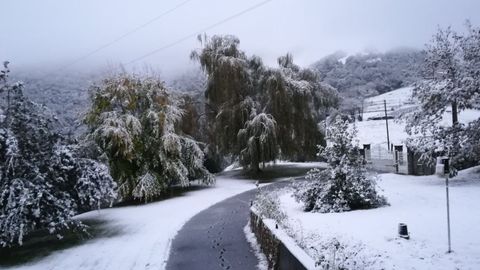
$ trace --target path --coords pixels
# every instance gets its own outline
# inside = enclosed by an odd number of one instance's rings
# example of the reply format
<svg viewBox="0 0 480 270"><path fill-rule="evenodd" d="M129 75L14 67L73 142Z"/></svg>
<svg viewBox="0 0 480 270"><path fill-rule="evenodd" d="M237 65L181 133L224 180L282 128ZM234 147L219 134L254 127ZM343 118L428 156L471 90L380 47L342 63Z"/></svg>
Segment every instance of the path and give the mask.
<svg viewBox="0 0 480 270"><path fill-rule="evenodd" d="M243 230L249 219L249 214L250 202L254 197L257 191L251 190L240 194L218 203L196 215L183 226L173 241L169 258L166 269L168 270L187 269L232 270L255 269L258 261L245 237ZM292 182L283 180L264 187L261 189L274 189L283 187Z"/></svg>

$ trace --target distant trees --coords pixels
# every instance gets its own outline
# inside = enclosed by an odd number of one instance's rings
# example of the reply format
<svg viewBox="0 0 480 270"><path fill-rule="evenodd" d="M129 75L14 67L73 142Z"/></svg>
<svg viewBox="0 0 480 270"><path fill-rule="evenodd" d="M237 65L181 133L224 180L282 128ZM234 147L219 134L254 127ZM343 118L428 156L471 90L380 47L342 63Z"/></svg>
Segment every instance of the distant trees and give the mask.
<svg viewBox="0 0 480 270"><path fill-rule="evenodd" d="M453 163L459 168L473 161L477 162L480 158L480 128L480 118L466 125L459 122L458 115L461 111L479 106L480 102L480 29L467 23L467 31L464 35L457 33L450 28L439 29L425 51L426 56L423 73L423 81L416 84L413 93L413 98L418 100L421 105L420 109L409 116L406 130L412 136L409 142L410 147L424 154L424 158L432 158L439 152L454 158ZM443 117L448 110L452 120L444 122Z"/></svg>
<svg viewBox="0 0 480 270"><path fill-rule="evenodd" d="M0 73L0 92L1 96L0 107L0 246L4 247L23 243L23 239L33 231L39 229L46 228L50 234L56 234L60 239L63 230L75 228L82 231L87 228L78 220L72 219L75 215L81 212L99 208L103 205L110 205L116 197L115 184L106 166L91 159L83 158L77 153L75 145L71 145L56 131L54 115L48 113L48 109L32 102L23 95L23 87L21 83L10 84L7 80L9 70L6 62L4 68Z"/></svg>
<svg viewBox="0 0 480 270"><path fill-rule="evenodd" d="M319 82L319 75L308 69L303 69L294 64L291 54L279 58L279 68L270 68L265 66L260 58L255 56L249 58L239 47L240 41L234 36L214 36L210 38L202 35L199 39L203 47L193 52L191 58L198 61L207 75L206 98L206 107L207 121L212 124L208 130L210 149L225 156L240 157L240 161L250 169L258 170L258 162L266 162L280 158L298 160L314 160L315 154L311 150L315 145L323 143L323 137L317 125L321 117L321 112L326 109L337 105L338 101L335 89ZM261 156L254 157L253 153L266 149L268 153L264 152ZM265 138L258 141L254 138Z"/></svg>
<svg viewBox="0 0 480 270"><path fill-rule="evenodd" d="M91 97L92 105L85 117L85 122L89 128L88 137L95 141L100 150L106 157L110 166L112 175L119 185L120 194L124 200L138 199L147 201L158 196L170 186L178 184L184 186L188 186L191 180L201 178L206 185L214 182L214 177L204 168L204 154L198 142L182 134L179 124L184 112L179 108L180 100L166 90L162 81L152 76L144 77L123 73L105 78L101 84L92 86L91 91Z"/></svg>
<svg viewBox="0 0 480 270"><path fill-rule="evenodd" d="M367 175L364 158L360 155L359 147L353 143L356 136L356 130L350 131L348 122L343 120L338 116L333 124L329 126L328 133L328 144L326 148L320 147L319 155L325 159L328 165L327 169L323 171L314 169L308 173L307 178L309 182L297 184L295 187L294 196L297 200L303 203L305 211L310 211L326 213L329 212L340 212L359 209L364 209L378 207L386 204L386 199L377 193L375 179Z"/></svg>
<svg viewBox="0 0 480 270"><path fill-rule="evenodd" d="M339 52L327 56L313 64L312 68L318 71L320 75L320 79L336 88L342 98L342 109L349 109L356 107L361 107L361 102L365 97L373 96L411 85L421 79L420 71L424 57L424 53L420 50L408 49L396 49L384 53L374 52L361 53L354 55L349 55Z"/></svg>

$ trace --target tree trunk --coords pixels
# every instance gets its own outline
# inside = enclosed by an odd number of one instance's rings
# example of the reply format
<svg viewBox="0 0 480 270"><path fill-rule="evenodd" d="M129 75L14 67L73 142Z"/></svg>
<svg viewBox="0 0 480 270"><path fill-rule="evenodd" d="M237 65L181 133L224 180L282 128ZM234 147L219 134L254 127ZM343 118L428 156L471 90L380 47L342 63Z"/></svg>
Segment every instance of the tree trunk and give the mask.
<svg viewBox="0 0 480 270"><path fill-rule="evenodd" d="M452 124L454 127L457 123L458 125L458 112L457 103L458 102L454 101L452 103Z"/></svg>

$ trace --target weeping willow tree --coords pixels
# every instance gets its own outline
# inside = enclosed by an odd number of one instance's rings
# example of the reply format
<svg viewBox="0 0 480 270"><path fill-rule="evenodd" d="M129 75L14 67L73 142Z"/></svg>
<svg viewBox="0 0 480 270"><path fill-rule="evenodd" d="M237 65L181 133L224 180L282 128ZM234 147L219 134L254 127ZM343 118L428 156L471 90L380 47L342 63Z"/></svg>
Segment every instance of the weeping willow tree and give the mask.
<svg viewBox="0 0 480 270"><path fill-rule="evenodd" d="M255 114L255 111L252 111L251 119L245 123L245 128L240 130L238 133L239 141L243 147L240 151L240 163L244 166L255 172L259 172L260 170L259 164L263 162L263 167L265 167L264 163L270 161L275 160L277 157L278 149L276 131L276 122L271 115L265 113Z"/></svg>
<svg viewBox="0 0 480 270"><path fill-rule="evenodd" d="M203 70L208 76L208 80L205 94L206 98L206 110L207 120L210 125L208 132L209 140L215 151L223 155L232 155L238 147L237 135L239 130L243 128L250 115L252 104L245 101L246 97L250 95L252 91L248 69L248 61L245 53L238 49L240 40L233 36L214 36L210 38L206 36L199 36L198 40L201 44L202 48L192 52L191 58L199 62Z"/></svg>
<svg viewBox="0 0 480 270"><path fill-rule="evenodd" d="M193 52L191 58L198 61L207 75L208 79L206 90L206 109L208 113L210 143L222 154L240 158L241 162L249 168L258 170L258 163L279 158L302 161L313 160L316 156L316 145L324 143L323 136L318 126L325 109L337 106L338 100L336 90L329 86L321 83L317 74L309 69L303 69L293 63L293 57L289 54L278 59L279 68L271 68L264 65L261 58L254 56L249 58L239 48L239 40L232 36L214 36L210 38L204 36L199 38L202 48ZM255 130L259 130L256 125L263 125L269 122L267 140L253 142L258 135ZM257 115L257 111L265 112Z"/></svg>
<svg viewBox="0 0 480 270"><path fill-rule="evenodd" d="M158 196L170 186L179 184L183 186L189 185L190 180L201 178L205 184L214 183L214 177L207 171L203 165L204 154L197 142L190 138L180 134L177 127L184 111L179 109L178 100L167 92L163 84L157 77L143 77L126 74L120 74L106 78L100 85L96 85L91 88L91 97L92 105L85 117L85 121L89 128L89 133L87 137L94 141L108 160L113 178L118 182L120 193L125 200L135 199L148 200Z"/></svg>
<svg viewBox="0 0 480 270"><path fill-rule="evenodd" d="M277 122L277 126L276 130L277 134L282 134L278 138L278 142L281 158L300 161L313 160L316 156L315 150L317 145L324 144L324 136L318 127L318 123L324 115L324 111L331 107L336 107L338 104L338 97L335 89L328 85L321 83L317 74L309 69L303 69L293 63L293 57L289 54L278 58L279 68L267 68L263 66L260 60L256 58L252 58L250 66L255 67L257 76L254 81L255 88L260 101L263 105L266 111L272 115Z"/></svg>

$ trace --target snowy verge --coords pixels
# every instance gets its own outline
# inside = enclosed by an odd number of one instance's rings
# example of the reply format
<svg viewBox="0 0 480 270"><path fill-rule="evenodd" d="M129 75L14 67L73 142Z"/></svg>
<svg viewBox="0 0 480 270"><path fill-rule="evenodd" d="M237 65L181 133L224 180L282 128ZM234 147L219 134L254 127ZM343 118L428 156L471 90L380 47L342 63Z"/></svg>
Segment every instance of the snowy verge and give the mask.
<svg viewBox="0 0 480 270"><path fill-rule="evenodd" d="M288 215L287 231L316 261L329 260L320 256L327 256L331 253L344 256L351 259L350 254L360 254L356 261L347 263L361 263L367 269L474 269L480 269L480 236L478 232L480 217L474 208L480 203L480 166L459 172L459 175L451 180L450 193L452 240L453 253L447 254L446 203L445 180L437 176L406 176L391 174L382 174L378 183L391 205L376 209L324 214L303 212L302 206L291 197L291 193L286 193L280 196L281 208ZM398 223L407 223L410 234L410 241L397 237Z"/></svg>
<svg viewBox="0 0 480 270"><path fill-rule="evenodd" d="M297 244L295 240L291 237L282 229L276 229L277 221L270 219L263 219L264 223L268 228L275 236L278 240L282 242L292 255L296 257L303 266L307 269L315 269L315 261L301 248Z"/></svg>
<svg viewBox="0 0 480 270"><path fill-rule="evenodd" d="M48 269L52 270L77 269L158 269L164 269L169 255L171 241L185 223L196 214L218 202L235 195L255 188L254 180L237 180L218 176L216 185L187 192L178 197L142 205L106 209L85 213L75 218L104 222L108 235L92 239L80 245L54 252L51 255L24 265L15 266L7 269Z"/></svg>
<svg viewBox="0 0 480 270"><path fill-rule="evenodd" d="M253 251L257 258L259 262L257 265L257 269L262 270L268 270L268 262L266 257L261 250L260 245L259 245L255 236L250 226L250 221L244 228L244 233L248 243L249 243L253 250Z"/></svg>

